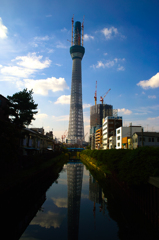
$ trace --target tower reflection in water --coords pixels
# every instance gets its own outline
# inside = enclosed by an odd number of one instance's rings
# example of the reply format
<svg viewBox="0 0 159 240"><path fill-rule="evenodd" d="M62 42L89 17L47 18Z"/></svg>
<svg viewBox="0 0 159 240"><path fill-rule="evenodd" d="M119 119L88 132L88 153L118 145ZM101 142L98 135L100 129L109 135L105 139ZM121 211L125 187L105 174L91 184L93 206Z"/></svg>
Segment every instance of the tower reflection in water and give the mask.
<svg viewBox="0 0 159 240"><path fill-rule="evenodd" d="M80 203L82 186L83 170L84 166L81 162L77 160L78 161L70 161L67 165L67 172L68 192L68 239L70 240L74 239L73 240L78 239L79 222L80 208Z"/></svg>

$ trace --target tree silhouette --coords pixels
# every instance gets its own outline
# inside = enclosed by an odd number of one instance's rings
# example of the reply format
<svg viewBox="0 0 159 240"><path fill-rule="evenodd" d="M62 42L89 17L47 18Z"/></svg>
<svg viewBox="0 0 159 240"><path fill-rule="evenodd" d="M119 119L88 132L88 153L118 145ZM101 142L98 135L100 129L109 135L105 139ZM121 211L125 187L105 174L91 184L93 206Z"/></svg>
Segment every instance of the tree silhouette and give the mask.
<svg viewBox="0 0 159 240"><path fill-rule="evenodd" d="M35 104L34 100L33 99L33 90L29 90L28 92L27 88L22 91L16 93L11 96L7 96L7 98L9 101L9 114L11 121L20 127L22 127L31 123L31 121L35 119L33 115L38 113L38 111L36 111L38 104Z"/></svg>

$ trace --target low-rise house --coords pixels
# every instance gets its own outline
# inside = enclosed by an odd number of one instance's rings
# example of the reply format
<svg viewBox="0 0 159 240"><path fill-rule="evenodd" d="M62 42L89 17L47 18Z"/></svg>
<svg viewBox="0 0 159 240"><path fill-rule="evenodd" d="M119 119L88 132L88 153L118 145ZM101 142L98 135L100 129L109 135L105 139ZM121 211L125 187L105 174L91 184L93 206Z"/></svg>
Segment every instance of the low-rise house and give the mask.
<svg viewBox="0 0 159 240"><path fill-rule="evenodd" d="M132 144L134 149L139 147L144 146L159 147L159 133L157 132L135 132L132 137Z"/></svg>
<svg viewBox="0 0 159 240"><path fill-rule="evenodd" d="M131 126L131 125L128 127L120 127L116 129L116 149L128 148L128 139L131 138L134 132L142 132L142 127L140 126ZM131 145L130 148L132 148Z"/></svg>
<svg viewBox="0 0 159 240"><path fill-rule="evenodd" d="M49 149L54 149L54 144L55 146L53 139L51 139L45 135L42 134L36 131L31 130L33 129L24 128L22 131L22 135L21 146L23 150L23 154L26 155L30 155L28 154L34 155L38 153L41 153L47 150L49 146Z"/></svg>
<svg viewBox="0 0 159 240"><path fill-rule="evenodd" d="M7 112L8 106L8 102L9 102L7 98L6 98L2 95L0 93L0 119L4 121L8 120L8 110Z"/></svg>

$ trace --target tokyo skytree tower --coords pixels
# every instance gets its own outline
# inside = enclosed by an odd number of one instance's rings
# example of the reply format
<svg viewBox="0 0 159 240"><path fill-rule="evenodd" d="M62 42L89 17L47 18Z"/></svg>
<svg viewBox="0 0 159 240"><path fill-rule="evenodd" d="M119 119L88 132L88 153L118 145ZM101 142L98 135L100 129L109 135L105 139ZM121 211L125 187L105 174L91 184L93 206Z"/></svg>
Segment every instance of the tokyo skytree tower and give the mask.
<svg viewBox="0 0 159 240"><path fill-rule="evenodd" d="M72 59L73 63L72 64L72 78L71 89L70 110L69 120L68 139L68 143L76 143L80 141L84 140L84 130L83 115L82 94L82 81L81 66L81 62L85 52L85 48L83 46L83 32L84 26L83 22L81 27L81 22L77 21L76 23L75 21L75 26L73 26L74 22L73 17L72 19L72 39L71 43L70 52ZM81 28L82 30L82 35L81 32ZM81 39L82 41L82 46L81 43ZM73 30L74 27L74 32Z"/></svg>

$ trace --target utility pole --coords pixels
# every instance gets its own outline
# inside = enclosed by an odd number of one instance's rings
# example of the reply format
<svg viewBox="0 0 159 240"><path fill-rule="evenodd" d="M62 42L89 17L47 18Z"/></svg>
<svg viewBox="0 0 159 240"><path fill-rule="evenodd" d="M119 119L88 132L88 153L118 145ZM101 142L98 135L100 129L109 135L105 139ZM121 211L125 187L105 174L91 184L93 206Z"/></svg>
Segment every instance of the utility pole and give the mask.
<svg viewBox="0 0 159 240"><path fill-rule="evenodd" d="M130 145L132 150L133 146L132 148L132 124L131 122L129 128L130 126L130 140L131 144Z"/></svg>

